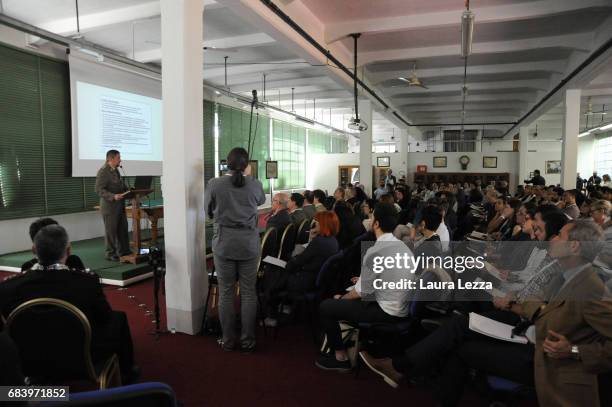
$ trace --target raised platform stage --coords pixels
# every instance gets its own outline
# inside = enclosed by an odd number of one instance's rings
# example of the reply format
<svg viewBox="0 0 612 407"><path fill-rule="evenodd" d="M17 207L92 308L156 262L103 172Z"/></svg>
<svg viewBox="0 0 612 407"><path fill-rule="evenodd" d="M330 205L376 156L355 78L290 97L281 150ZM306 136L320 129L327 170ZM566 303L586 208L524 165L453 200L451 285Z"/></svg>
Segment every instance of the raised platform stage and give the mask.
<svg viewBox="0 0 612 407"><path fill-rule="evenodd" d="M87 268L99 275L103 284L121 286L125 286L152 276L148 263L134 264L127 264L109 261L105 259L105 247L104 238L91 239L71 242L72 252L80 257ZM22 264L31 259L33 255L31 251L23 251L0 256L0 271L19 272Z"/></svg>

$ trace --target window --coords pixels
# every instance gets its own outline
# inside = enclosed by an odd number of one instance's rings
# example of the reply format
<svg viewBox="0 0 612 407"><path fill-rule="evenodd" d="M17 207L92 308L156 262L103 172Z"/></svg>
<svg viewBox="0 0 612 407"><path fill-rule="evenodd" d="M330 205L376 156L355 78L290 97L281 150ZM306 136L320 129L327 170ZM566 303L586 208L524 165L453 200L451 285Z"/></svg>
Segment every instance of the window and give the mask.
<svg viewBox="0 0 612 407"><path fill-rule="evenodd" d="M373 147L373 152L376 153L392 153L396 152L396 144L394 143L388 143L386 144L375 144Z"/></svg>
<svg viewBox="0 0 612 407"><path fill-rule="evenodd" d="M273 120L273 159L278 161L278 174L279 178L274 182L275 189L281 190L305 188L305 153L306 129L289 123L277 120Z"/></svg>
<svg viewBox="0 0 612 407"><path fill-rule="evenodd" d="M477 134L477 130L465 130L462 138L460 130L445 130L443 134L444 148L444 152L474 152Z"/></svg>
<svg viewBox="0 0 612 407"><path fill-rule="evenodd" d="M612 175L612 136L608 136L608 137L597 140L597 145L595 151L595 169L598 173L599 176L606 174Z"/></svg>

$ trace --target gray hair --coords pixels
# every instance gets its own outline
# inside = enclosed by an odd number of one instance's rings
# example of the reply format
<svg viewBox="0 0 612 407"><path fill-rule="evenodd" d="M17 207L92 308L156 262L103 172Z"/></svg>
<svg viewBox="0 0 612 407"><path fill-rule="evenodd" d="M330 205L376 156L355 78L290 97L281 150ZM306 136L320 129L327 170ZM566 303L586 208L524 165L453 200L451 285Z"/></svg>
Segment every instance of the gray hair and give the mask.
<svg viewBox="0 0 612 407"><path fill-rule="evenodd" d="M289 198L287 194L283 193L278 193L277 195L279 202L279 203L282 208L287 208L288 206Z"/></svg>
<svg viewBox="0 0 612 407"><path fill-rule="evenodd" d="M582 257L591 262L595 259L603 248L604 232L600 226L590 219L579 219L572 223L573 225L569 233L569 241L576 241L580 242L580 253Z"/></svg>

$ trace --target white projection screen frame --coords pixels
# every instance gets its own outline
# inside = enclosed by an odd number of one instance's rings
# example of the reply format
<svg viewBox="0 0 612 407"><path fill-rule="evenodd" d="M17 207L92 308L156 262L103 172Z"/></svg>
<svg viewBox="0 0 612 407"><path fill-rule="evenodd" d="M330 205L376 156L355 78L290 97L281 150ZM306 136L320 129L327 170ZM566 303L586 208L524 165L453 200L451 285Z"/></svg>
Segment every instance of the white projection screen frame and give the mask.
<svg viewBox="0 0 612 407"><path fill-rule="evenodd" d="M92 154L91 146L79 144L83 141L97 136L90 134L80 134L80 131L86 132L93 127L100 126L102 119L92 120L98 124L84 123L79 123L79 114L87 116L83 111L79 112L79 94L84 95L84 90L100 90L96 87L108 88L109 92L119 97L124 94L134 94L135 97L142 96L145 101L150 98L159 100L159 112L156 107L151 112L146 111L147 118L160 125L150 130L154 136L149 145L145 145L149 156L146 161L135 159L136 155L131 156L129 152L122 152L122 165L126 174L130 176L147 175L162 175L163 144L162 133L163 129L161 121L161 79L156 79L153 73L140 74L133 72L135 68L124 68L112 66L110 63L100 62L96 59L72 50L69 56L71 100L72 140L72 176L79 177L86 177L95 176L105 161L105 153L107 146L103 146L99 139L100 145L96 146L99 154ZM130 101L126 101L128 109ZM79 86L81 91L76 90Z"/></svg>

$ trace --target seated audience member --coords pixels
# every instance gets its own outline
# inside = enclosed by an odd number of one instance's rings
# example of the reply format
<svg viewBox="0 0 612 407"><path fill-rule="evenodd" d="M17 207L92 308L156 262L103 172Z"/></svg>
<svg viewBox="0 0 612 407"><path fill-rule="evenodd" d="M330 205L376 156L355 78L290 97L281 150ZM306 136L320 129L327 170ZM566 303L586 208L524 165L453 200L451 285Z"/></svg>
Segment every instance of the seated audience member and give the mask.
<svg viewBox="0 0 612 407"><path fill-rule="evenodd" d="M339 205L334 208L334 211L338 217L340 226L337 237L340 249L343 249L351 245L356 238L366 232L364 226L359 218L355 215L353 213L351 209L344 205Z"/></svg>
<svg viewBox="0 0 612 407"><path fill-rule="evenodd" d="M274 227L277 231L278 240L280 241L281 236L284 230L288 225L292 223L292 220L287 208L288 206L288 196L284 193L278 193L273 196L271 210L267 221L266 228Z"/></svg>
<svg viewBox="0 0 612 407"><path fill-rule="evenodd" d="M21 366L18 349L13 341L6 331L0 333L0 386L24 386L24 377L21 370Z"/></svg>
<svg viewBox="0 0 612 407"><path fill-rule="evenodd" d="M584 199L584 200L580 206L580 214L579 219L585 218L589 218L592 216L590 215L591 209L591 204L595 201L589 198Z"/></svg>
<svg viewBox="0 0 612 407"><path fill-rule="evenodd" d="M512 231L512 236L507 240L512 241L523 241L534 240L536 239L533 226L535 215L537 211L537 206L532 202L528 202L521 205L515 216L515 225Z"/></svg>
<svg viewBox="0 0 612 407"><path fill-rule="evenodd" d="M332 352L318 359L315 364L321 369L345 372L352 368L342 341L339 321L348 321L353 323L364 322L381 322L396 323L408 316L410 290L396 290L374 289L374 278L380 278L385 282L399 282L403 278L415 276L407 269L387 268L381 273L376 274L373 269L373 259L379 256L412 255L407 247L394 237L392 233L396 225L397 213L391 204L378 203L374 211L374 219L372 227L377 239L375 244L366 253L363 260L360 276L351 290L342 295L335 295L333 299L327 299L320 304L320 312L321 324Z"/></svg>
<svg viewBox="0 0 612 407"><path fill-rule="evenodd" d="M354 195L357 202L362 202L369 198L368 197L364 191L363 188L363 186L355 186L354 191Z"/></svg>
<svg viewBox="0 0 612 407"><path fill-rule="evenodd" d="M406 190L403 188L397 188L395 191L395 200L397 204L400 207L400 211L405 209L408 207L409 203L409 196L406 194Z"/></svg>
<svg viewBox="0 0 612 407"><path fill-rule="evenodd" d="M384 195L388 193L388 190L383 179L379 183L379 187L373 192L375 200L380 200L380 198Z"/></svg>
<svg viewBox="0 0 612 407"><path fill-rule="evenodd" d="M313 203L315 207L315 211L318 212L326 211L327 210L324 204L326 200L327 196L326 196L325 192L319 189L317 189L313 191Z"/></svg>
<svg viewBox="0 0 612 407"><path fill-rule="evenodd" d="M6 318L14 308L31 299L46 297L61 299L74 305L84 313L92 326L92 355L95 361L104 360L114 353L118 355L122 378L128 382L134 379L136 372L133 365L133 348L131 336L125 313L113 311L107 301L98 277L95 273L69 269L65 263L70 253L70 246L68 236L64 228L58 225L50 225L42 228L35 236L34 243L38 263L28 270L7 280L0 284L0 313Z"/></svg>
<svg viewBox="0 0 612 407"><path fill-rule="evenodd" d="M335 213L330 211L316 213L310 232L309 243L305 250L289 260L284 270L276 268L268 268L264 274L264 287L267 306L267 317L264 321L265 325L273 327L277 325L278 307L280 302L279 293L285 291L292 293L302 293L312 290L315 286L316 279L322 265L329 257L338 252L339 248L336 236L340 227L338 219Z"/></svg>
<svg viewBox="0 0 612 407"><path fill-rule="evenodd" d="M540 406L599 406L597 374L612 370L612 303L604 300L608 293L590 264L597 252L603 234L598 226L591 222L581 220L564 226L550 248L550 255L560 264L553 285L557 289L548 303L534 300L511 306L513 310L535 323L535 346L510 343L489 338L469 330L466 316L454 316L426 338L407 349L404 354L390 358L376 359L363 351L362 357L369 366L395 388L405 375L418 376L441 364L437 395L445 407L459 404L469 367L520 383L530 384L534 381Z"/></svg>
<svg viewBox="0 0 612 407"><path fill-rule="evenodd" d="M441 214L441 221L437 229L436 228L436 233L439 237L441 242L442 252L446 252L449 250L450 246L451 237L449 229L445 223L445 216L448 209L448 202L445 200L441 200L436 204L440 210Z"/></svg>
<svg viewBox="0 0 612 407"><path fill-rule="evenodd" d="M301 194L297 193L292 193L289 200L288 205L288 210L292 221L296 226L297 229L300 225L307 217L303 209L304 198Z"/></svg>
<svg viewBox="0 0 612 407"><path fill-rule="evenodd" d="M34 242L34 238L38 231L44 227L50 225L58 225L57 221L51 218L42 218L35 221L30 225L29 232L30 237L33 243ZM71 254L66 260L66 266L72 269L79 270L85 270L85 267L82 261L77 255ZM38 261L36 257L28 261L21 266L21 271L27 270L34 266ZM33 245L32 250L35 253L35 249Z"/></svg>
<svg viewBox="0 0 612 407"><path fill-rule="evenodd" d="M578 191L574 189L575 190L570 190L564 191L563 196L563 201L564 205L562 210L570 219L575 220L579 218L580 214L580 210L577 204L577 199Z"/></svg>
<svg viewBox="0 0 612 407"><path fill-rule="evenodd" d="M313 192L309 190L305 190L303 193L304 199L303 210L308 219L312 219L315 215L316 211L314 204L314 196Z"/></svg>
<svg viewBox="0 0 612 407"><path fill-rule="evenodd" d="M356 195L355 189L356 188L349 184L349 185L345 191L345 199L348 205L352 207L358 202Z"/></svg>
<svg viewBox="0 0 612 407"><path fill-rule="evenodd" d="M506 197L500 197L496 200L494 208L495 213L492 219L488 223L486 231L489 235L497 231L505 224L509 222L515 211L509 206Z"/></svg>
<svg viewBox="0 0 612 407"><path fill-rule="evenodd" d="M398 213L401 211L401 208L395 201L392 194L388 193L383 195L379 198L379 202L382 203L386 203L391 204L395 208Z"/></svg>
<svg viewBox="0 0 612 407"><path fill-rule="evenodd" d="M601 200L597 200L592 203L590 209L590 215L593 220L603 229L607 240L609 240L609 235L612 234L612 224L611 220L612 210L612 205L609 201Z"/></svg>
<svg viewBox="0 0 612 407"><path fill-rule="evenodd" d="M345 202L345 192L344 188L340 187L338 187L334 192L334 197L335 203L341 202Z"/></svg>
<svg viewBox="0 0 612 407"><path fill-rule="evenodd" d="M377 202L373 199L368 199L363 202L362 207L362 214L364 218L362 223L366 231L368 232L372 231L373 213Z"/></svg>
<svg viewBox="0 0 612 407"><path fill-rule="evenodd" d="M416 256L439 256L442 252L442 248L440 236L436 232L442 220L442 214L440 208L434 205L427 205L422 210L420 223L411 230L411 239L409 246Z"/></svg>

